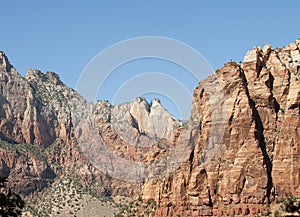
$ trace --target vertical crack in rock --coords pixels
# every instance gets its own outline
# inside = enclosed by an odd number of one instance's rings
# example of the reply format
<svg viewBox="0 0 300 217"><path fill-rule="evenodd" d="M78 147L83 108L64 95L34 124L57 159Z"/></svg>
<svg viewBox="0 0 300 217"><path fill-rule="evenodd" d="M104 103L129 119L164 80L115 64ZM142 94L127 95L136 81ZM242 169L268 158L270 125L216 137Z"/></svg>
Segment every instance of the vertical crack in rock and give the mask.
<svg viewBox="0 0 300 217"><path fill-rule="evenodd" d="M249 102L249 105L252 111L252 118L255 123L255 131L254 135L256 139L259 143L259 146L261 150L263 157L264 162L266 166L267 180L268 178L267 185L267 189L266 196L269 204L270 201L271 191L273 187L272 172L272 163L270 157L267 152L265 140L264 135L264 127L261 119L256 107L255 102L251 99L248 88L248 84L243 70L244 69L240 68L241 77L245 87L246 94L248 98Z"/></svg>
<svg viewBox="0 0 300 217"><path fill-rule="evenodd" d="M193 168L194 153L195 148L194 150L194 147L190 154L189 161L190 165L190 169L189 173L191 173Z"/></svg>

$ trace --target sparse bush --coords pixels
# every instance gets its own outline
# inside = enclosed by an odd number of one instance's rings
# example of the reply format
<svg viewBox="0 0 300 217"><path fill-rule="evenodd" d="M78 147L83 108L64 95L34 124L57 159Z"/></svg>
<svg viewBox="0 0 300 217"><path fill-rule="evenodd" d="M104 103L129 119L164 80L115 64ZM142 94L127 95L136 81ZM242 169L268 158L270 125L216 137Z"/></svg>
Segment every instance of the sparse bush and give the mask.
<svg viewBox="0 0 300 217"><path fill-rule="evenodd" d="M142 197L140 195L138 198L139 203L140 202L142 202Z"/></svg>
<svg viewBox="0 0 300 217"><path fill-rule="evenodd" d="M274 213L274 217L281 217L281 216L278 210L277 209Z"/></svg>
<svg viewBox="0 0 300 217"><path fill-rule="evenodd" d="M285 200L283 202L284 209L287 213L288 212L292 213L297 212L299 213L300 211L300 199L292 195L288 195L290 196Z"/></svg>

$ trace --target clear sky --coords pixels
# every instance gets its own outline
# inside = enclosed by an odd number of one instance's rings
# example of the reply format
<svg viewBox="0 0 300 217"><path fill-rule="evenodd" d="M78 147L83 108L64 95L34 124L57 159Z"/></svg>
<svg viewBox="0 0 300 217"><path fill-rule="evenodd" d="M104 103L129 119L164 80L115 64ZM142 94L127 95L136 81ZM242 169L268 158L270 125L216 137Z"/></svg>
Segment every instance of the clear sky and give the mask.
<svg viewBox="0 0 300 217"><path fill-rule="evenodd" d="M160 36L169 37L184 42L192 47L205 57L214 70L230 60L241 61L246 51L257 45L262 46L267 43L275 47L280 47L292 42L300 36L299 19L300 1L296 0L234 1L211 0L207 1L194 0L188 1L139 1L135 0L127 1L60 1L56 0L50 1L21 1L12 0L1 2L0 50L4 51L8 56L11 62L21 74L25 75L29 67L47 71L53 71L58 73L64 83L71 87L75 88L80 75L87 64L102 50L120 41L134 37L147 36ZM151 60L142 64L138 62L124 67L123 72L134 72L165 71L170 69L176 78L176 69L159 62L155 63ZM112 90L107 90L98 98L106 98L112 101ZM122 83L117 77L109 85L117 90ZM187 79L184 83L190 91L198 84ZM179 116L171 105L165 104L174 116Z"/></svg>

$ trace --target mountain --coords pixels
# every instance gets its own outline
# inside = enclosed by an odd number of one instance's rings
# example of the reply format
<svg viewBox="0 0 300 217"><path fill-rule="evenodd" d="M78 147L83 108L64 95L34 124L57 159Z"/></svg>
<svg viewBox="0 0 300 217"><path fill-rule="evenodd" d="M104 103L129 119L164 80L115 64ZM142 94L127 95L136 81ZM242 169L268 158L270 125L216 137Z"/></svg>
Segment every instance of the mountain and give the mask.
<svg viewBox="0 0 300 217"><path fill-rule="evenodd" d="M200 131L199 138L188 163L182 166L171 175L163 179L144 184L143 192L144 199L154 198L161 207L156 212L158 216L166 216L173 212L183 215L190 215L194 216L227 214L232 215L252 215L263 212L266 208L266 204L282 200L289 193L299 196L300 191L299 166L300 143L299 112L300 99L299 86L300 55L299 51L300 45L300 39L284 48L273 49L267 45L261 49L257 47L247 53L242 64L231 62L227 63L210 77L201 82L194 92L192 116L198 117ZM223 131L222 138L214 144L219 146L218 150L210 161L205 164L201 164L204 146L211 137L209 133L214 121L209 103L209 98L206 94L207 86L217 80L223 92L222 103L224 117L215 120Z"/></svg>
<svg viewBox="0 0 300 217"><path fill-rule="evenodd" d="M162 106L158 100L154 100L150 103L142 98L137 98L132 102L119 105L112 105L106 101L100 101L94 104L88 102L75 91L64 84L56 73L30 69L25 77L20 76L2 51L0 55L0 176L8 176L9 184L14 191L23 195L28 202L27 215L48 216L84 216L90 209L91 204L105 201L113 212L123 211L123 215L130 215L131 210L137 210L139 216L184 216L253 215L265 212L289 194L300 196L300 138L300 95L299 91L300 49L300 39L283 48L274 49L268 45L248 51L242 63L229 62L198 84L194 91L191 117L185 121L176 120ZM89 215L101 216L101 209L97 204L95 213ZM56 201L52 198L64 198L66 204ZM121 206L120 197L127 201L134 200Z"/></svg>

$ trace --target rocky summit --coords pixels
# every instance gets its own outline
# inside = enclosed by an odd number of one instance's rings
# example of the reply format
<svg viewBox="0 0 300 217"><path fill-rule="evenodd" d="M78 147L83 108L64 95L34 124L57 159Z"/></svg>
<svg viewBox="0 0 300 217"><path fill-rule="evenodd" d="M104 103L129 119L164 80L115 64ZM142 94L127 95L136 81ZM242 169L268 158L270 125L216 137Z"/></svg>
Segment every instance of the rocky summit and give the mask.
<svg viewBox="0 0 300 217"><path fill-rule="evenodd" d="M56 73L29 69L27 75L22 77L9 61L4 52L0 53L0 176L8 176L8 183L14 191L22 195L26 202L25 216L163 216L219 216L223 215L242 216L266 215L274 210L278 204L289 195L300 196L300 38L285 47L273 49L270 45L254 48L246 53L242 63L229 62L201 82L194 90L192 110L189 120L183 121L174 119L156 98L150 103L142 98L137 98L133 101L119 105L112 105L106 101L89 103L75 91L64 84Z"/></svg>

